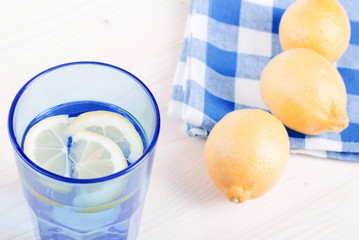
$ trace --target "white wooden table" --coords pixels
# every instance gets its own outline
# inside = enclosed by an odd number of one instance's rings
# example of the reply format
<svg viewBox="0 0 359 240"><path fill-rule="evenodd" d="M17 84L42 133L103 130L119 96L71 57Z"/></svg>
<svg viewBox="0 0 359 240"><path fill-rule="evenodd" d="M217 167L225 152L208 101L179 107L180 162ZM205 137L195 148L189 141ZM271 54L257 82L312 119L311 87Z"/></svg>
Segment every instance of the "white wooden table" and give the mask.
<svg viewBox="0 0 359 240"><path fill-rule="evenodd" d="M13 155L7 132L7 118L9 106L18 89L33 76L43 70L62 63L81 60L101 61L119 66L135 74L147 84L153 92L159 103L162 116L162 127L138 240L206 240L271 239L275 240L294 239L359 239L359 164L339 161L294 155L290 157L287 169L277 185L263 197L238 205L233 204L226 200L223 194L214 187L207 173L203 157L204 139L191 138L186 135L182 121L167 117L167 108L170 97L172 80L180 53L189 3L189 0L79 0L75 1L65 0L16 0L10 1L0 0L0 171L0 240L33 240L32 227L25 201L21 191Z"/></svg>

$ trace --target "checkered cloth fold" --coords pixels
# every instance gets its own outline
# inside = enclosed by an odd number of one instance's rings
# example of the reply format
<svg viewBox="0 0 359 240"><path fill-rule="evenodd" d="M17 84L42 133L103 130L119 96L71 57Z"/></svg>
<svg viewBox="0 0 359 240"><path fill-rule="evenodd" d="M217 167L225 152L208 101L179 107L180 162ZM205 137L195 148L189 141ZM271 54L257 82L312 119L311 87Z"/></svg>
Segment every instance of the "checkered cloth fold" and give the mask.
<svg viewBox="0 0 359 240"><path fill-rule="evenodd" d="M193 0L188 18L182 53L176 72L172 90L172 98L169 105L169 115L181 118L186 122L187 130L189 135L206 137L215 124L227 113L236 109L249 108L257 108L267 110L260 94L259 85L260 74L270 59L281 52L278 35L278 28L281 17L285 10L295 0ZM288 129L292 151L322 157L353 161L359 161L359 0L341 0L340 2L346 10L350 19L352 33L349 47L343 56L336 62L336 66L344 79L348 95L347 111L350 122L349 127L340 133L327 132L316 136L305 135Z"/></svg>

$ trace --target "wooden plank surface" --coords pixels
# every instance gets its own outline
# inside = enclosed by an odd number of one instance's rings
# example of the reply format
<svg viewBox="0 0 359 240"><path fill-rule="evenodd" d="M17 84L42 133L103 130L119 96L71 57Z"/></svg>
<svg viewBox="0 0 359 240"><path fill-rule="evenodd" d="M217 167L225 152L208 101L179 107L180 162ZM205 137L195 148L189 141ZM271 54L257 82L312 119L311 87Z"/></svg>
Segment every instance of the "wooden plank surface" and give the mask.
<svg viewBox="0 0 359 240"><path fill-rule="evenodd" d="M136 75L150 87L159 103L162 116L162 127L138 240L199 240L218 239L231 240L244 239L273 240L296 239L359 239L359 164L295 155L290 157L287 169L277 185L263 197L237 206L227 201L219 190L215 188L208 176L203 157L204 139L191 138L186 135L182 121L167 117L168 102L170 98L172 80L181 49L189 0L104 0L100 1L88 0L55 0L51 1L39 0L26 1L22 0L6 1L2 0L0 10L0 174L0 240L33 240L31 221L20 187L11 145L8 139L7 128L7 117L10 104L17 91L28 80L40 71L62 63L81 60L101 61L122 67Z"/></svg>

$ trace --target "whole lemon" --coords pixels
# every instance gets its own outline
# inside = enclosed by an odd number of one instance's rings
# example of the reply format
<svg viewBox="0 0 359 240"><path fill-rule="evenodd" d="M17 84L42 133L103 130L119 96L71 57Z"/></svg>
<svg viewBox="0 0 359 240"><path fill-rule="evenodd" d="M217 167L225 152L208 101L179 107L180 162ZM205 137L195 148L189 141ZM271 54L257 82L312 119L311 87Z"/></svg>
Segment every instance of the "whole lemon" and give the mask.
<svg viewBox="0 0 359 240"><path fill-rule="evenodd" d="M215 184L226 196L232 202L238 203L261 196L273 187L282 174L285 168L289 154L289 138L284 126L278 119L271 114L259 109L244 109L231 112L224 116L213 128L208 137L205 147L205 159L207 168L210 176Z"/></svg>
<svg viewBox="0 0 359 240"><path fill-rule="evenodd" d="M348 47L350 39L350 24L349 19L345 10L337 0L297 0L286 10L281 19L279 30L279 38L283 50L287 50L293 48L309 48L321 54L329 60L333 62L340 58Z"/></svg>
<svg viewBox="0 0 359 240"><path fill-rule="evenodd" d="M346 106L347 98L345 86L342 78L337 69L331 65L329 61L321 55L309 49L299 48L294 48L281 53L272 59L263 70L260 81L261 93L265 103L269 109L283 124L292 129L302 133L314 135L322 133L326 131L340 132L348 126L348 118L346 112Z"/></svg>

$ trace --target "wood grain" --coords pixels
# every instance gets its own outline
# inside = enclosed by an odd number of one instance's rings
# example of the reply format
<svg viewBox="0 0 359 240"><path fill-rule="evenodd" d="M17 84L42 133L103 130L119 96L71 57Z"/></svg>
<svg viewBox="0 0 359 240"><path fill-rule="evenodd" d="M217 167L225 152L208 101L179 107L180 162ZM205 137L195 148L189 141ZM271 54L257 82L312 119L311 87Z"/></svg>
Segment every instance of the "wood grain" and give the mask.
<svg viewBox="0 0 359 240"><path fill-rule="evenodd" d="M0 145L0 240L33 240L32 226L26 205L20 187L11 145L7 133L7 117L10 104L17 91L23 84L40 71L58 64L80 60L90 60L106 62L125 68L139 77L150 87L159 103L162 116L162 127L138 240L172 239L177 240L197 240L220 239L229 240L246 239L250 240L319 239L359 239L359 164L294 155L290 157L287 169L277 185L263 197L240 205L231 204L213 185L207 173L203 159L203 150L205 139L191 138L185 134L183 121L167 117L167 108L170 97L172 80L180 53L189 4L189 0L104 0L100 1L90 0L55 0L51 1L39 0L2 1L0 11Z"/></svg>

